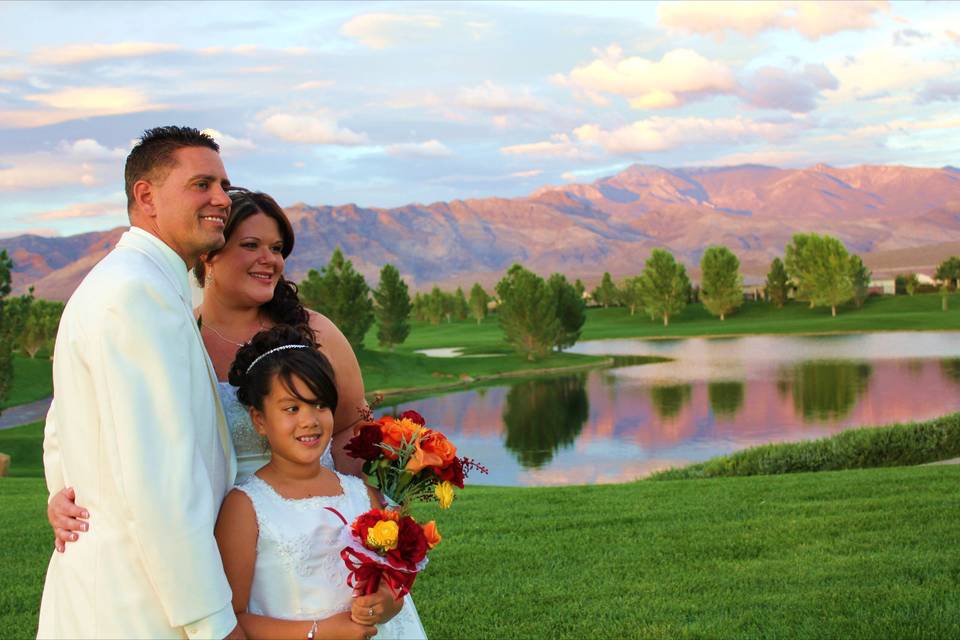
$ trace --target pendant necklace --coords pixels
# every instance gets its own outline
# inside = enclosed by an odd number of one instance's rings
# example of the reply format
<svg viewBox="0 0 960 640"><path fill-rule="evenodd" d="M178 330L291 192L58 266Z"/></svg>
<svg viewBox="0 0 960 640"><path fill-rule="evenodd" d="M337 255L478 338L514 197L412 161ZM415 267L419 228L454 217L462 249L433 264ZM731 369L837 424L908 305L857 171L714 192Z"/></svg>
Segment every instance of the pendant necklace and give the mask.
<svg viewBox="0 0 960 640"><path fill-rule="evenodd" d="M225 336L215 329L212 325L202 323L202 316L198 316L198 325L201 329L206 328L210 329L214 334L222 340L238 347L242 347L249 343L249 339L245 342L237 342ZM259 330L263 330L264 326L258 315Z"/></svg>

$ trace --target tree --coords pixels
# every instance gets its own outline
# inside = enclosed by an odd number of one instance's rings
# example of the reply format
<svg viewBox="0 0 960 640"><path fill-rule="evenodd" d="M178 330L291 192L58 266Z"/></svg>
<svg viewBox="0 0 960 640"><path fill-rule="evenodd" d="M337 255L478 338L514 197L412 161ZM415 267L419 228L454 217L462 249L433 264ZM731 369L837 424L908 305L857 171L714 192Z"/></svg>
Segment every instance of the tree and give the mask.
<svg viewBox="0 0 960 640"><path fill-rule="evenodd" d="M641 278L638 276L625 279L620 290L619 296L622 302L628 307L631 316L635 315L636 310L642 306L643 302L641 292Z"/></svg>
<svg viewBox="0 0 960 640"><path fill-rule="evenodd" d="M841 241L830 236L819 236L811 233L806 250L810 261L807 267L807 283L812 306L830 306L832 314L835 318L837 306L851 299L854 293L850 270L850 257L845 247Z"/></svg>
<svg viewBox="0 0 960 640"><path fill-rule="evenodd" d="M906 274L902 274L898 277L901 277L903 281L903 288L907 295L912 296L915 294L920 283L916 273L908 273Z"/></svg>
<svg viewBox="0 0 960 640"><path fill-rule="evenodd" d="M401 278L398 269L391 264L387 264L380 270L380 279L377 289L373 292L374 306L374 312L378 326L377 336L379 345L392 350L393 346L404 342L410 331L409 318L412 306L407 285Z"/></svg>
<svg viewBox="0 0 960 640"><path fill-rule="evenodd" d="M300 285L300 295L305 305L314 309L326 316L342 331L355 351L362 350L364 337L374 322L373 304L370 298L370 290L362 274L355 271L351 261L346 259L338 246L334 251L327 266L323 267L319 273L313 269L309 271L306 278Z"/></svg>
<svg viewBox="0 0 960 640"><path fill-rule="evenodd" d="M562 274L556 273L549 278L547 285L555 300L556 312L559 323L557 334L554 340L554 345L559 350L573 346L579 338L586 319L586 306L582 298L578 296L574 285L570 284Z"/></svg>
<svg viewBox="0 0 960 640"><path fill-rule="evenodd" d="M34 358L39 350L44 347L49 347L52 353L53 342L56 337L59 322L63 312L64 304L60 302L38 299L33 299L31 294L29 298L21 297L22 300L26 299L25 312L21 321L22 325L18 335L18 343L20 347L30 358Z"/></svg>
<svg viewBox="0 0 960 640"><path fill-rule="evenodd" d="M809 301L811 309L815 306L812 298L812 277L811 272L815 263L811 253L812 246L815 242L816 234L794 234L791 241L785 248L785 268L796 289L796 300Z"/></svg>
<svg viewBox="0 0 960 640"><path fill-rule="evenodd" d="M487 315L490 297L479 283L475 283L471 289L468 305L469 305L470 313L479 325Z"/></svg>
<svg viewBox="0 0 960 640"><path fill-rule="evenodd" d="M445 294L435 285L429 294L424 297L424 312L425 318L432 326L438 326L441 320L444 316L445 306Z"/></svg>
<svg viewBox="0 0 960 640"><path fill-rule="evenodd" d="M557 316L556 301L554 296L543 279L515 263L497 284L495 288L501 302L498 311L500 325L504 332L507 341L530 361L545 357L554 345L561 323Z"/></svg>
<svg viewBox="0 0 960 640"><path fill-rule="evenodd" d="M949 295L950 291L947 282L944 282L939 289L941 300L942 311L948 311L949 305Z"/></svg>
<svg viewBox="0 0 960 640"><path fill-rule="evenodd" d="M7 303L6 299L11 290L11 278L14 265L5 250L1 250L0 255L0 405L4 402L8 395L13 379L12 352L12 340L14 336L10 326L9 315L6 311Z"/></svg>
<svg viewBox="0 0 960 640"><path fill-rule="evenodd" d="M416 292L412 301L412 312L415 319L419 321L426 321L426 316L424 311L425 305L425 296L419 292Z"/></svg>
<svg viewBox="0 0 960 640"><path fill-rule="evenodd" d="M662 249L654 249L646 263L641 278L641 296L644 306L652 318L661 317L664 325L668 327L670 317L682 311L686 306L691 286L684 266L676 261L671 253Z"/></svg>
<svg viewBox="0 0 960 640"><path fill-rule="evenodd" d="M609 272L604 272L600 285L594 289L592 296L594 300L605 308L615 305L617 301L617 289Z"/></svg>
<svg viewBox="0 0 960 640"><path fill-rule="evenodd" d="M782 308L786 301L788 293L788 286L789 278L785 266L779 257L775 257L772 262L766 280L766 293L769 300L775 304L777 308Z"/></svg>
<svg viewBox="0 0 960 640"><path fill-rule="evenodd" d="M945 282L949 286L951 290L956 290L960 277L960 256L951 256L943 261L938 267L935 274L935 279Z"/></svg>
<svg viewBox="0 0 960 640"><path fill-rule="evenodd" d="M850 275L853 292L853 298L855 303L858 308L862 307L863 303L869 295L869 288L872 276L871 272L864 264L861 258L857 255L850 255Z"/></svg>
<svg viewBox="0 0 960 640"><path fill-rule="evenodd" d="M713 246L706 249L702 257L701 262L702 281L700 297L705 307L714 315L718 315L723 322L725 315L738 308L743 304L743 296L742 277L739 272L740 261L726 246Z"/></svg>
<svg viewBox="0 0 960 640"><path fill-rule="evenodd" d="M452 305L453 317L458 320L465 320L470 314L470 309L467 300L461 287L458 287L452 297Z"/></svg>
<svg viewBox="0 0 960 640"><path fill-rule="evenodd" d="M578 296L582 299L584 298L584 294L586 290L583 282L579 278L575 280L574 285L573 285L576 291Z"/></svg>

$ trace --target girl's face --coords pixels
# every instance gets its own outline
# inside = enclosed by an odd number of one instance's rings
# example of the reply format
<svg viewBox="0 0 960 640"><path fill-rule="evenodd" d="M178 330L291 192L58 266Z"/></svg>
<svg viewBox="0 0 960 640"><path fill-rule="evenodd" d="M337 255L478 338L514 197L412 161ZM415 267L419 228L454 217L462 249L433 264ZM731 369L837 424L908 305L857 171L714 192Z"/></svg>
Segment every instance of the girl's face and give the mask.
<svg viewBox="0 0 960 640"><path fill-rule="evenodd" d="M291 378L296 395L287 388L276 374L271 382L270 391L263 401L263 412L251 406L250 411L251 418L258 433L267 438L274 457L278 456L290 462L307 465L317 462L326 448L332 436L333 424L333 415L330 408L318 402L304 402L295 395L310 399L311 393L308 386L296 375Z"/></svg>
<svg viewBox="0 0 960 640"><path fill-rule="evenodd" d="M205 266L212 279L209 284L222 297L251 306L259 306L271 300L278 281L284 270L283 241L277 221L262 213L255 213L238 224L221 251L206 262Z"/></svg>

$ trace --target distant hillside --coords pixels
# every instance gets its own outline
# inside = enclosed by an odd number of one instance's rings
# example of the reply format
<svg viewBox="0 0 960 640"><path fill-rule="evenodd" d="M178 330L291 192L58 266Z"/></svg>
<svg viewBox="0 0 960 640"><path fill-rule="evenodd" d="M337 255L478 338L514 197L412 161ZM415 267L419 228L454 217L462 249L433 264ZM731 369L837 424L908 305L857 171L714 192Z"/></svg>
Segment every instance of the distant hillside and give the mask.
<svg viewBox="0 0 960 640"><path fill-rule="evenodd" d="M930 271L960 243L960 171L954 168L933 169L898 166L859 166L840 169L820 164L803 170L750 165L732 167L668 169L636 164L617 174L591 183L544 187L526 197L459 200L389 209L296 204L286 209L297 233L297 245L287 270L296 279L326 262L337 244L373 284L382 265L389 262L397 266L414 288L496 281L510 264L517 261L543 274L558 271L593 282L606 270L619 277L638 273L653 247L666 247L692 268L709 245L724 244L737 253L749 278L760 279L794 233L813 231L837 236L876 269ZM10 250L16 263L16 286L34 284L41 296L65 299L90 267L117 241L119 230L62 238L18 237L0 240L0 247Z"/></svg>

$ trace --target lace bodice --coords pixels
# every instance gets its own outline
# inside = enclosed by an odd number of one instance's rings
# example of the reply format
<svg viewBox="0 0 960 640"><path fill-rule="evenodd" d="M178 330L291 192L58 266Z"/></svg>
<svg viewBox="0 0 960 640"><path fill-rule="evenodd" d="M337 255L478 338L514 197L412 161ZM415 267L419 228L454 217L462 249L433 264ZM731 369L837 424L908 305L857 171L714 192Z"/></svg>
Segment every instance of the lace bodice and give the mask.
<svg viewBox="0 0 960 640"><path fill-rule="evenodd" d="M237 487L250 497L255 511L259 530L256 559L248 609L252 613L283 619L308 620L327 617L351 609L352 591L347 585L348 572L340 555L339 533L345 524L326 507L335 508L349 523L371 507L366 487L359 478L338 474L342 490L340 495L290 500L281 496L266 482L253 475ZM402 610L395 618L380 626L377 638L426 638L411 598L407 596Z"/></svg>
<svg viewBox="0 0 960 640"><path fill-rule="evenodd" d="M228 382L218 381L219 393L228 427L230 432L237 458L237 472L236 483L242 483L269 460L269 450L265 439L256 432L249 415L247 408L238 401L236 394L237 388ZM329 444L321 456L321 463L331 469L335 468Z"/></svg>

